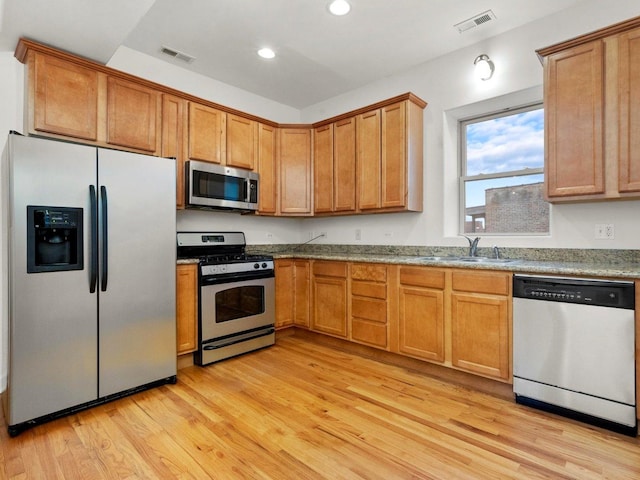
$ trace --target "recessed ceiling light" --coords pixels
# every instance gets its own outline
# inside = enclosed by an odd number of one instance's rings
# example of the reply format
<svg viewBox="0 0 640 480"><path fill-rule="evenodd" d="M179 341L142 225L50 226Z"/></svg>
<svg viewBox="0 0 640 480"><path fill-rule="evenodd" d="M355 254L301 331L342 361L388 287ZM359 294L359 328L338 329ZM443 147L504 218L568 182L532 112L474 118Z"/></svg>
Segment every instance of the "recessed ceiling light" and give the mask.
<svg viewBox="0 0 640 480"><path fill-rule="evenodd" d="M260 57L267 59L271 59L275 57L275 52L271 49L267 47L263 48L262 48L257 52Z"/></svg>
<svg viewBox="0 0 640 480"><path fill-rule="evenodd" d="M349 3L345 0L333 0L329 5L329 10L333 15L340 16L345 15L350 12L351 7Z"/></svg>

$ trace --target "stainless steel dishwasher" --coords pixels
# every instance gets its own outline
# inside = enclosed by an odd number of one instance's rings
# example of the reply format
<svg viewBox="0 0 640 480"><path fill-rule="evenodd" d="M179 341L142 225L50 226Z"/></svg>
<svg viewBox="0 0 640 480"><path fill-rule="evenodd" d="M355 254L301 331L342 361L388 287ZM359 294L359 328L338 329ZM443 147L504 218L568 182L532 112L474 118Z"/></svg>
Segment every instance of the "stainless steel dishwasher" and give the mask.
<svg viewBox="0 0 640 480"><path fill-rule="evenodd" d="M637 432L635 387L635 291L633 282L570 278L515 275L513 281L513 384L516 402L574 418L622 433L635 436Z"/></svg>

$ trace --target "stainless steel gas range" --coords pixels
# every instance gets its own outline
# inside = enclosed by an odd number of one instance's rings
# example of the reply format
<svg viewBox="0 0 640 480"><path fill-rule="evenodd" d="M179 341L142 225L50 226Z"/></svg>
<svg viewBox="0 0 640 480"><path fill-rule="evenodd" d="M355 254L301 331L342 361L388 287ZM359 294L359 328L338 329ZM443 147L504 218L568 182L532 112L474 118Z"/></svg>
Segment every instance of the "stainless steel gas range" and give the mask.
<svg viewBox="0 0 640 480"><path fill-rule="evenodd" d="M245 253L246 241L243 232L177 232L177 255L179 259L194 258L199 259L199 276L198 348L194 357L195 363L201 366L275 344L275 281L273 257L266 255L250 255Z"/></svg>

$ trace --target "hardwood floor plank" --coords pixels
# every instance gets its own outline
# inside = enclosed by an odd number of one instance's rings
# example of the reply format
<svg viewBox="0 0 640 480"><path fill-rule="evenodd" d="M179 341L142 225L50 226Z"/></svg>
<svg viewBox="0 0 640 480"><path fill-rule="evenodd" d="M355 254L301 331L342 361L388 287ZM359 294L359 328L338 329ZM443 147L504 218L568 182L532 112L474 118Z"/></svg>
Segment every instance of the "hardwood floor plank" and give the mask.
<svg viewBox="0 0 640 480"><path fill-rule="evenodd" d="M205 367L190 366L179 371L178 384L159 387L33 428L14 438L9 439L4 422L0 426L0 479L222 479L307 480L336 479L531 479L628 480L640 478L640 441L516 404L513 400L489 395L399 366L389 365L293 335L279 338L275 346Z"/></svg>

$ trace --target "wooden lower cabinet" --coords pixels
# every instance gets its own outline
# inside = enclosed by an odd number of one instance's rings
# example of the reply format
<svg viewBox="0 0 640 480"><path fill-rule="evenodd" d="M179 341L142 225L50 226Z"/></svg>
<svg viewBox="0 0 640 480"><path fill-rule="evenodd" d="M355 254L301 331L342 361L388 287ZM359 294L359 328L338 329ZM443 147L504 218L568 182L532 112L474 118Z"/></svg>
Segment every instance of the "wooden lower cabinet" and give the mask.
<svg viewBox="0 0 640 480"><path fill-rule="evenodd" d="M355 263L350 265L350 340L386 349L389 345L388 332L388 297L387 266L383 264L365 264Z"/></svg>
<svg viewBox="0 0 640 480"><path fill-rule="evenodd" d="M495 271L319 260L282 259L276 261L276 294L277 326L298 325L322 333L490 378L503 382L511 382L512 367L511 354L512 306L511 273Z"/></svg>
<svg viewBox="0 0 640 480"><path fill-rule="evenodd" d="M511 334L510 319L511 274L496 272L454 271L452 275L451 314L451 344L452 366L486 376L509 381L511 373L511 353L510 342Z"/></svg>
<svg viewBox="0 0 640 480"><path fill-rule="evenodd" d="M198 268L197 264L179 264L176 270L176 322L177 354L180 355L195 351L197 347L197 338L198 334L197 330L198 300Z"/></svg>
<svg viewBox="0 0 640 480"><path fill-rule="evenodd" d="M312 307L311 330L340 337L347 338L347 278L348 264L344 262L314 261L312 267L311 286L312 294Z"/></svg>
<svg viewBox="0 0 640 480"><path fill-rule="evenodd" d="M309 327L309 311L310 307L309 302L310 269L308 260L278 259L275 263L276 299L276 316L275 327L280 328L295 325L303 327Z"/></svg>
<svg viewBox="0 0 640 480"><path fill-rule="evenodd" d="M416 357L442 363L445 359L445 310L444 306L446 273L444 270L420 267L401 266L399 275L398 302L399 307L398 328L398 352Z"/></svg>

